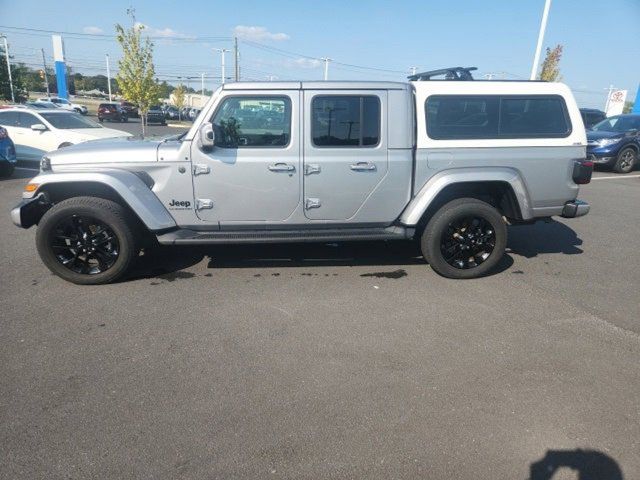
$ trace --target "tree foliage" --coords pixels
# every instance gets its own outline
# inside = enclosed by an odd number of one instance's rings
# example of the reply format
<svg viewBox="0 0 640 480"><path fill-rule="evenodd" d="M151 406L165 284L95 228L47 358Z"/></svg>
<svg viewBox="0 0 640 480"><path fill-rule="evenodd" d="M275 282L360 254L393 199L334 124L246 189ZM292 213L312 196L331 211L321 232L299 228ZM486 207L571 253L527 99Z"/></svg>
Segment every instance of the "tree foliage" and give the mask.
<svg viewBox="0 0 640 480"><path fill-rule="evenodd" d="M173 90L173 101L177 108L181 109L185 104L185 89L184 85L181 84Z"/></svg>
<svg viewBox="0 0 640 480"><path fill-rule="evenodd" d="M150 106L157 103L160 95L160 88L155 78L155 71L153 61L153 44L148 37L142 38L142 33L144 25L136 23L134 14L131 9L128 14L132 20L132 26L126 29L118 23L115 27L117 40L122 48L123 54L118 63L119 69L116 79L120 92L125 99L138 105L142 118L145 119ZM145 133L145 121L142 121L142 135Z"/></svg>
<svg viewBox="0 0 640 480"><path fill-rule="evenodd" d="M563 46L559 44L552 49L547 46L546 55L538 78L543 81L552 82L558 81L561 79L559 65L563 51Z"/></svg>
<svg viewBox="0 0 640 480"><path fill-rule="evenodd" d="M632 111L634 106L634 102L632 101L626 101L624 106L623 108L623 112L624 114L633 112Z"/></svg>
<svg viewBox="0 0 640 480"><path fill-rule="evenodd" d="M24 84L23 75L27 68L21 64L11 64L11 70L14 96L16 102L21 102L26 100L27 96L27 90ZM5 54L4 49L0 45L0 99L11 102L11 91Z"/></svg>

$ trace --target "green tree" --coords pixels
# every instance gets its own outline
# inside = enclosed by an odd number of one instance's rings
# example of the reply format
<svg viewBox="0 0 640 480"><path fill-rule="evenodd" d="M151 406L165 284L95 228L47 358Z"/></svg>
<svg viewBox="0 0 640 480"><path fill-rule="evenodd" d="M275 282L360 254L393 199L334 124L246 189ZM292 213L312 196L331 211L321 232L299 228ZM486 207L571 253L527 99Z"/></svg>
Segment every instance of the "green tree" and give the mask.
<svg viewBox="0 0 640 480"><path fill-rule="evenodd" d="M148 37L142 38L143 25L136 23L134 10L130 8L127 12L133 22L130 28L125 28L119 24L115 25L117 39L124 53L118 63L119 71L116 78L119 89L123 97L127 100L138 105L141 115L142 135L145 136L146 115L151 105L158 103L159 95L159 86L155 79L155 71L153 61L153 44Z"/></svg>
<svg viewBox="0 0 640 480"><path fill-rule="evenodd" d="M623 113L631 113L631 110L632 112L634 106L634 102L630 101L626 101L624 106L623 109Z"/></svg>
<svg viewBox="0 0 640 480"><path fill-rule="evenodd" d="M547 47L546 54L538 79L549 82L559 81L561 79L559 65L563 51L563 46L559 44L552 49Z"/></svg>
<svg viewBox="0 0 640 480"><path fill-rule="evenodd" d="M27 98L27 91L24 85L24 77L28 69L23 64L11 64L11 72L15 102L24 102ZM0 47L0 99L11 102L11 91L7 66L4 48Z"/></svg>
<svg viewBox="0 0 640 480"><path fill-rule="evenodd" d="M181 84L173 90L173 101L179 112L179 119L181 119L181 110L185 105L185 86Z"/></svg>

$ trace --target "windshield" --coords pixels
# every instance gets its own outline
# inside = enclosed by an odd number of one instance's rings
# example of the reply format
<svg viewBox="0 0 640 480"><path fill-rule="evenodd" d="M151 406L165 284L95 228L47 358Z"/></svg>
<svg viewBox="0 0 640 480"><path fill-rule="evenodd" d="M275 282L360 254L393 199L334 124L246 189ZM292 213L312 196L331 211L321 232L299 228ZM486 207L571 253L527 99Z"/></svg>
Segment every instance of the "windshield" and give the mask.
<svg viewBox="0 0 640 480"><path fill-rule="evenodd" d="M630 130L640 130L640 116L616 116L614 117L608 118L597 124L592 127L592 130L596 131L611 132L626 132Z"/></svg>
<svg viewBox="0 0 640 480"><path fill-rule="evenodd" d="M40 113L53 127L60 129L73 129L96 128L102 128L99 124L83 117L79 114L75 113Z"/></svg>

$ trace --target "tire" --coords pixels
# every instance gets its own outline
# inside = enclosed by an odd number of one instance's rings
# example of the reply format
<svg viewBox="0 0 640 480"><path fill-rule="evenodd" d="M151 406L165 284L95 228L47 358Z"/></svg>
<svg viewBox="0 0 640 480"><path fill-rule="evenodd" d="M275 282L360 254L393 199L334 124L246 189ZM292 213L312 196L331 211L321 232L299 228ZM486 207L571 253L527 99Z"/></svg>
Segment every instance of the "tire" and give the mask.
<svg viewBox="0 0 640 480"><path fill-rule="evenodd" d="M121 123L127 123L128 121L128 117L124 116L126 117L122 117L121 121L123 122Z"/></svg>
<svg viewBox="0 0 640 480"><path fill-rule="evenodd" d="M103 123L104 121L104 119L102 118L98 118L99 123Z"/></svg>
<svg viewBox="0 0 640 480"><path fill-rule="evenodd" d="M43 263L56 275L70 282L81 285L94 285L111 283L123 277L136 257L137 251L134 234L135 224L126 210L120 205L109 200L93 197L75 197L60 202L46 212L39 223L36 235L36 246ZM93 249L102 253L79 252L88 245L93 245ZM75 248L75 241L84 242L85 247ZM86 232L90 235L80 237L79 232ZM67 261L70 266L65 266L61 261Z"/></svg>
<svg viewBox="0 0 640 480"><path fill-rule="evenodd" d="M615 172L625 174L630 173L634 168L637 162L638 155L636 151L631 147L626 147L621 150L617 156L613 169Z"/></svg>
<svg viewBox="0 0 640 480"><path fill-rule="evenodd" d="M13 175L15 167L13 164L9 163L4 163L0 164L0 177L10 177Z"/></svg>
<svg viewBox="0 0 640 480"><path fill-rule="evenodd" d="M434 271L447 278L462 279L477 278L485 275L495 268L504 255L507 239L506 225L499 211L487 203L474 198L461 198L446 203L435 213L428 223L422 235L420 244L423 255ZM452 254L448 261L443 250Z"/></svg>

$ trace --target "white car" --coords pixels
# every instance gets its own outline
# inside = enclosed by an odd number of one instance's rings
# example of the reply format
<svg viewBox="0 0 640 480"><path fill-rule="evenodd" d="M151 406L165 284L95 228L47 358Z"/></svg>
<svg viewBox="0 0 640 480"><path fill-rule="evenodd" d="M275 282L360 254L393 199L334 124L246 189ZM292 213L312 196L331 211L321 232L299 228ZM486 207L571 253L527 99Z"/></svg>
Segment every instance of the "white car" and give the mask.
<svg viewBox="0 0 640 480"><path fill-rule="evenodd" d="M87 107L79 104L73 103L66 99L58 97L43 97L38 99L39 102L50 102L56 105L56 106L65 110L72 111L86 115L88 111Z"/></svg>
<svg viewBox="0 0 640 480"><path fill-rule="evenodd" d="M21 108L0 109L0 126L5 127L14 143L18 160L39 160L44 153L63 147L92 140L121 137L131 137L131 134L120 130L106 128L95 122L83 117L77 113L59 109L41 110L30 110Z"/></svg>

